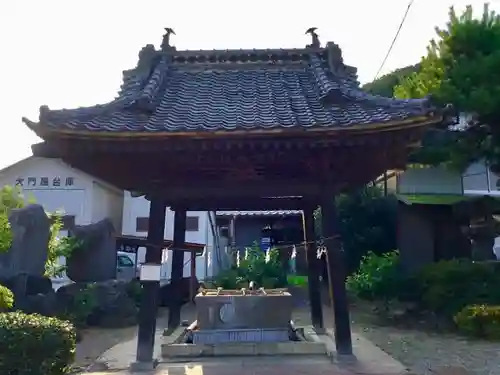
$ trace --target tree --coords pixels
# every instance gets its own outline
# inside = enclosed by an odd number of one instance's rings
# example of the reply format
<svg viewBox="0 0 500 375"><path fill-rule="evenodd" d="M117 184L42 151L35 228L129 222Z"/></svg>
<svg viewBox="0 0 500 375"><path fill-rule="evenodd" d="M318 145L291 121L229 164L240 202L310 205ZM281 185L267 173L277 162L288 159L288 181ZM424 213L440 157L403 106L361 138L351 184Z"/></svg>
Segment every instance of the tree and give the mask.
<svg viewBox="0 0 500 375"><path fill-rule="evenodd" d="M377 254L381 254L396 249L397 245L396 234L397 201L393 195L385 196L378 186L366 186L355 191L339 195L336 200L339 222L339 230L345 252L348 271L352 272L356 270L362 257L371 251ZM315 213L318 234L321 234L320 222L321 218L321 211L319 208Z"/></svg>
<svg viewBox="0 0 500 375"><path fill-rule="evenodd" d="M10 224L8 217L12 209L21 208L25 205L24 199L19 189L14 187L9 186L5 186L0 189L0 252L6 252L10 248L12 239L12 235L11 231Z"/></svg>
<svg viewBox="0 0 500 375"><path fill-rule="evenodd" d="M429 44L427 56L421 60L421 69L403 80L395 89L396 98L418 98L431 94L438 105L452 104L461 113L470 115L470 121L465 125L452 131L447 131L439 137L433 136L413 158L428 155L427 162L433 164L444 163L458 169L463 169L473 162L482 159L486 160L496 171L500 169L500 17L485 4L482 17L474 19L472 6L468 6L459 17L452 6L449 13L450 18L445 28L436 28L437 37Z"/></svg>
<svg viewBox="0 0 500 375"><path fill-rule="evenodd" d="M394 88L402 82L402 81L413 73L418 72L420 68L420 64L416 64L414 65L410 65L393 71L377 79L362 86L362 89L374 95L378 95L386 97L392 97L394 93Z"/></svg>

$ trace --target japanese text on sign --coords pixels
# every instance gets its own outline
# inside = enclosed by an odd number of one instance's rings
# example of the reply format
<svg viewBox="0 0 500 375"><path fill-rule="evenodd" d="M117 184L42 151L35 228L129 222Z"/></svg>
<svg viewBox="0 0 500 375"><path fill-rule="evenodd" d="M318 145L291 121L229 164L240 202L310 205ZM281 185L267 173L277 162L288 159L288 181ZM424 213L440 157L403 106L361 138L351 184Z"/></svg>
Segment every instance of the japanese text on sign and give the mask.
<svg viewBox="0 0 500 375"><path fill-rule="evenodd" d="M38 186L43 187L73 187L75 183L74 177L64 177L66 178L56 177L51 178L47 177L31 177L24 178L26 177L20 177L16 178L15 185L22 187L34 187Z"/></svg>

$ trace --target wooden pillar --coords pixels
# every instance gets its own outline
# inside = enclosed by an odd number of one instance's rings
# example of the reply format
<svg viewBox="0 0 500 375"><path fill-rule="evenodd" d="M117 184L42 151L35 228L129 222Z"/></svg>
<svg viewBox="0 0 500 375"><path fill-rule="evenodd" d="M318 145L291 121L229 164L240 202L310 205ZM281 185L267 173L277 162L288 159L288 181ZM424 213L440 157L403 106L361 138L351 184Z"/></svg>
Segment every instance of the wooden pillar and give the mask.
<svg viewBox="0 0 500 375"><path fill-rule="evenodd" d="M190 286L190 301L194 303L194 297L196 296L197 292L197 287L196 266L196 252L197 251L193 250L190 253L190 271L191 275Z"/></svg>
<svg viewBox="0 0 500 375"><path fill-rule="evenodd" d="M173 245L172 243L173 250L171 274L171 281L173 293L172 297L173 299L170 305L168 321L168 326L169 330L177 328L180 324L181 320L182 294L181 281L183 277L184 261L184 251L180 250L184 248L185 244L186 220L186 209L176 208L174 215L174 222Z"/></svg>
<svg viewBox="0 0 500 375"><path fill-rule="evenodd" d="M156 318L158 306L159 288L159 280L157 281L143 281L141 301L138 319L139 320L136 359L137 363L153 363L153 355L154 341L156 326ZM151 199L150 206L148 228L146 259L146 263L161 265L163 247L166 211L167 206L165 201L161 199Z"/></svg>
<svg viewBox="0 0 500 375"><path fill-rule="evenodd" d="M321 287L319 277L321 271L320 262L317 256L314 216L314 206L312 205L304 207L303 219L304 237L307 265L308 287L310 303L311 320L314 328L319 331L324 331L324 326L321 296Z"/></svg>
<svg viewBox="0 0 500 375"><path fill-rule="evenodd" d="M338 220L334 196L327 194L323 197L321 204L323 242L326 247L326 257L329 280L330 297L333 301L333 305L335 324L335 338L337 353L345 355L352 355L352 343L348 301L345 282L346 276L346 268L343 250L339 233Z"/></svg>

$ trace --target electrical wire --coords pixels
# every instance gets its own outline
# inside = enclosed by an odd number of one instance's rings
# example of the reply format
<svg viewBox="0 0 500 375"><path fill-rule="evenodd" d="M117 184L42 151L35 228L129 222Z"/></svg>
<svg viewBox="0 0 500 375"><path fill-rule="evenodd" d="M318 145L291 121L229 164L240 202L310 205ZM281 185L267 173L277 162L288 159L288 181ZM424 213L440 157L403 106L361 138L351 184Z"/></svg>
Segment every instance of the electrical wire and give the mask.
<svg viewBox="0 0 500 375"><path fill-rule="evenodd" d="M409 12L414 2L414 0L410 0L402 19L395 35L383 60L373 80L373 81L377 79L383 68L398 38L402 28L405 22Z"/></svg>

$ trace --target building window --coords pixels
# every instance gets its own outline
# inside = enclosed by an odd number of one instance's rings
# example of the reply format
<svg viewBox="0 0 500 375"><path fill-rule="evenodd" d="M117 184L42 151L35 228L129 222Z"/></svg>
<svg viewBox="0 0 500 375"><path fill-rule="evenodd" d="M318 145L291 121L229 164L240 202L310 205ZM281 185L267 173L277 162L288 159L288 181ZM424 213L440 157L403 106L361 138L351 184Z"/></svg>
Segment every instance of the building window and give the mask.
<svg viewBox="0 0 500 375"><path fill-rule="evenodd" d="M186 219L186 231L191 232L195 232L199 230L199 217L197 216L187 216Z"/></svg>
<svg viewBox="0 0 500 375"><path fill-rule="evenodd" d="M136 232L146 232L147 234L148 230L149 218L147 217L137 217L136 220Z"/></svg>

